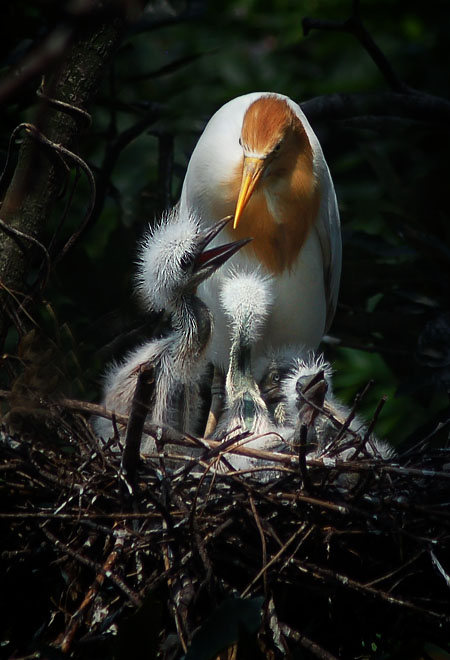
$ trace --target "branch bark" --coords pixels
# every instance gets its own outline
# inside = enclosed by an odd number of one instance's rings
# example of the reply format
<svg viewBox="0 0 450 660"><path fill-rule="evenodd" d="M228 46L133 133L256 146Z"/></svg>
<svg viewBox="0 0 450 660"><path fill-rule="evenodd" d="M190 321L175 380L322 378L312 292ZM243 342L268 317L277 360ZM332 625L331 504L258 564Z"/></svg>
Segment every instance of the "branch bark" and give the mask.
<svg viewBox="0 0 450 660"><path fill-rule="evenodd" d="M340 120L353 119L357 117L381 117L387 119L406 119L444 126L448 130L450 118L450 102L442 98L426 94L410 94L391 92L375 93L337 93L313 98L300 104L303 111L310 121L323 120Z"/></svg>
<svg viewBox="0 0 450 660"><path fill-rule="evenodd" d="M70 167L63 158L37 141L33 131L28 131L19 149L16 167L2 204L0 218L4 223L23 235L28 236L31 240L20 240L17 233L0 231L0 347L2 346L11 321L12 311L17 309L18 300L22 300L22 307L27 305L26 282L29 269L37 250L32 240L41 242L44 228L49 219L55 202L61 190L62 175L67 176ZM106 3L103 12L96 14L79 26L60 65L46 82L34 120L34 128L50 141L72 151L76 151L77 141L86 124L86 108L98 91L106 67L119 44L126 22L123 14L112 11L113 3Z"/></svg>

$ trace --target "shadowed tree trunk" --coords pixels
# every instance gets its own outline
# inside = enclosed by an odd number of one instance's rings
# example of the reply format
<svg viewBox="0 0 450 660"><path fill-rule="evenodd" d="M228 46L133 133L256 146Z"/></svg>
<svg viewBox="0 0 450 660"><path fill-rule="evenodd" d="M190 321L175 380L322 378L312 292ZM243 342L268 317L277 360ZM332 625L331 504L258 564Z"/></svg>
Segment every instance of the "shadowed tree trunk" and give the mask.
<svg viewBox="0 0 450 660"><path fill-rule="evenodd" d="M36 259L45 257L46 249L38 244L69 170L74 164L74 159L62 149L77 152L77 141L81 133L89 125L89 116L85 109L96 95L108 64L118 45L126 23L125 16L111 9L118 6L111 3L98 12L75 18L70 28L58 28L50 37L50 49L58 46L58 39L66 38L66 47L60 64L53 68L51 76L46 76L40 102L36 110L33 124L24 125L18 136L24 138L19 151L14 173L7 189L0 212L0 350L13 318L20 327L22 315L16 313L21 302L25 309L29 303L27 282L30 266Z"/></svg>

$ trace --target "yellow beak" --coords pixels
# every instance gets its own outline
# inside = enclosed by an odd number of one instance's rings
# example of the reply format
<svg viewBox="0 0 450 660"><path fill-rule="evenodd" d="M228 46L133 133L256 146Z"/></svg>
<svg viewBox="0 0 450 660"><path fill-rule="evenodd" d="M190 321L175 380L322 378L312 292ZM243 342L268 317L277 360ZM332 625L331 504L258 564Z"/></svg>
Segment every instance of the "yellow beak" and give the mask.
<svg viewBox="0 0 450 660"><path fill-rule="evenodd" d="M244 158L242 179L233 224L233 230L237 227L238 223L243 211L249 200L265 168L266 162L264 158L251 157L245 156Z"/></svg>

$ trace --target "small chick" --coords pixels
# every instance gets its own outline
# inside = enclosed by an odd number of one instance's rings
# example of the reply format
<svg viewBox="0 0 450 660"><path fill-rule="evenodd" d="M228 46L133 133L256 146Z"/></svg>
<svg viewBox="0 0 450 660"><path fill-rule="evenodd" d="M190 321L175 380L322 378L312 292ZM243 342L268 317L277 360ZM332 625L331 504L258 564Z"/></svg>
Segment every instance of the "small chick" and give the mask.
<svg viewBox="0 0 450 660"><path fill-rule="evenodd" d="M350 414L351 409L338 401L333 393L331 380L332 370L330 363L326 361L322 355L317 356L312 353L306 358L297 358L292 361L291 370L281 383L280 389L285 406L287 420L290 427L305 423L309 426L308 441L315 444L313 458L328 456L332 450L334 456L342 460L346 460L352 457L367 429L367 425L357 415L352 419L347 430L338 438L339 433ZM386 443L371 436L363 448L363 454L388 459L394 454L394 450Z"/></svg>
<svg viewBox="0 0 450 660"><path fill-rule="evenodd" d="M290 373L296 360L302 357L306 358L312 352L305 347L292 345L268 350L265 354L258 359L255 365L254 374L259 386L261 395L267 406L270 414L278 426L284 426L286 422L286 400L281 387L284 380Z"/></svg>
<svg viewBox="0 0 450 660"><path fill-rule="evenodd" d="M155 381L153 399L150 403L148 420L159 425L170 425L181 431L189 431L194 425L197 417L199 381L206 368L205 352L212 333L212 318L208 308L196 295L197 286L209 277L249 240L242 240L209 249L205 249L230 219L222 220L206 230L201 230L195 217L186 215L181 216L177 207L166 214L158 226L148 231L140 247L138 256L137 291L146 309L157 311L165 309L171 313L172 329L167 336L149 341L128 354L122 362L111 365L105 377L103 404L106 408L125 414L129 413L141 365L150 364L155 367ZM105 437L112 436L112 423L104 419L95 421L96 432ZM147 437L141 448L143 452L153 451L154 441Z"/></svg>
<svg viewBox="0 0 450 660"><path fill-rule="evenodd" d="M256 272L250 273L234 273L225 280L220 295L220 300L230 323L231 349L225 387L226 403L224 412L220 420L214 437L223 438L224 434L235 431L235 435L248 431L252 436L257 435L255 439L248 442L244 440L245 446L249 448L269 450L284 446L278 430L272 420L253 375L251 360L252 349L260 337L272 300L270 288L271 279ZM245 456L228 454L227 458L235 469L244 470L264 463Z"/></svg>

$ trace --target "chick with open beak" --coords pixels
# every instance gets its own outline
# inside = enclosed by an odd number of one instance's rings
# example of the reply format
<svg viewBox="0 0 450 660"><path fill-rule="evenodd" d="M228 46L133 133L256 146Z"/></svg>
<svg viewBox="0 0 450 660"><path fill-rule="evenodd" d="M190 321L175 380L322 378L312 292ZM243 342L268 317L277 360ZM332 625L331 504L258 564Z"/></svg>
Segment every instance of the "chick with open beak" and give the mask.
<svg viewBox="0 0 450 660"><path fill-rule="evenodd" d="M209 310L196 294L197 286L208 278L242 247L248 243L247 239L208 248L215 237L232 218L224 218L207 229L200 229L197 219L190 214L181 214L177 208L165 215L157 227L148 231L140 245L138 254L137 291L144 308L154 311L167 310L171 316L171 331L165 336L150 340L128 354L123 361L110 366L104 379L103 400L105 407L123 414L129 413L134 392L141 367L145 365L154 366L155 382L151 401L147 402L149 410L147 421L160 425L169 425L181 431L193 431L198 417L198 396L199 382L204 374L207 364L205 353L212 333L212 317ZM105 420L98 420L95 424L97 432L105 438L113 434L112 424ZM151 451L155 448L153 439L147 437L142 446L142 451Z"/></svg>

